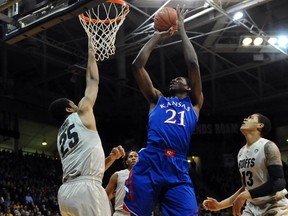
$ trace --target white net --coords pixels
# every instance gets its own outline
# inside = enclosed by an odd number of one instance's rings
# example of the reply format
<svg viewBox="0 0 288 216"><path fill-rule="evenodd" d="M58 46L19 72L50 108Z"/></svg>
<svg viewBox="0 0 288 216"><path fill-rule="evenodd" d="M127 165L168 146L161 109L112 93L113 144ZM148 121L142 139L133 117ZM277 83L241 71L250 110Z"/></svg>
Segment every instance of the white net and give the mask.
<svg viewBox="0 0 288 216"><path fill-rule="evenodd" d="M87 35L91 37L94 48L96 52L96 61L102 61L109 58L109 56L114 55L116 50L115 44L116 36L117 32L124 21L126 16L129 12L129 6L122 0L110 0L98 5L94 8L88 10L84 13L79 15L79 20L87 34Z"/></svg>

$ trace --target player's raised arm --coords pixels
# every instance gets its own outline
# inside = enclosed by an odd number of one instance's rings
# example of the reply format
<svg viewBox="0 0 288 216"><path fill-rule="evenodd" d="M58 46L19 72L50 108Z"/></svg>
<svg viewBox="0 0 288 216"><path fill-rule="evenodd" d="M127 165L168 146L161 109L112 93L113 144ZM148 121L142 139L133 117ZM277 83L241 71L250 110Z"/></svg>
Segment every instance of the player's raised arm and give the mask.
<svg viewBox="0 0 288 216"><path fill-rule="evenodd" d="M90 37L88 37L88 60L86 72L86 85L85 94L81 101L79 103L79 108L78 113L84 125L90 129L96 129L96 125L95 120L93 113L93 107L95 103L98 94L99 78L99 74L98 67L96 62L95 53Z"/></svg>
<svg viewBox="0 0 288 216"><path fill-rule="evenodd" d="M189 39L186 33L184 26L184 18L187 12L188 11L182 8L181 10L178 5L177 7L178 19L178 30L182 40L183 51L186 64L188 68L188 77L190 84L191 89L189 93L189 95L195 108L198 115L199 116L200 109L202 108L203 103L204 99L202 91L202 85L200 72L197 55L192 44Z"/></svg>
<svg viewBox="0 0 288 216"><path fill-rule="evenodd" d="M161 35L159 34L154 34L152 38L146 43L140 51L135 59L132 64L133 69L134 73L134 76L139 87L141 91L144 96L148 101L151 104L156 104L158 100L158 99L162 94L160 91L155 88L154 87L149 75L145 68L145 66L152 51L155 47L160 39L161 39Z"/></svg>

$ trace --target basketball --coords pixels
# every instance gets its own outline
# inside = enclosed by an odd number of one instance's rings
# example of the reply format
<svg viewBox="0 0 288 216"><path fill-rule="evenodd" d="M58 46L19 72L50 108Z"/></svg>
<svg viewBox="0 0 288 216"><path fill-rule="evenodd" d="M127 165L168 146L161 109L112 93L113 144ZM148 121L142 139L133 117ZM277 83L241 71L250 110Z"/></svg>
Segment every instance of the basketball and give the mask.
<svg viewBox="0 0 288 216"><path fill-rule="evenodd" d="M154 26L155 30L162 31L166 31L173 27L172 31L172 34L176 31L178 27L177 22L178 17L177 12L174 8L168 7L163 7L159 12L155 14L154 21Z"/></svg>

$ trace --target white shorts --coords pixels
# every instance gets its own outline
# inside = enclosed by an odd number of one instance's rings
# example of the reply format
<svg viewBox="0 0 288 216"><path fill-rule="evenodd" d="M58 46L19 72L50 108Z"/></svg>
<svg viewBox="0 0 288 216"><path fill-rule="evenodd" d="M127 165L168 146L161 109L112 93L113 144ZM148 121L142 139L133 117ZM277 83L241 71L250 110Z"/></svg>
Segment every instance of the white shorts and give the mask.
<svg viewBox="0 0 288 216"><path fill-rule="evenodd" d="M268 204L258 206L254 205L248 201L247 200L246 204L244 211L243 209L242 216L256 216L254 215L261 216L287 216L288 214L288 199L284 197L284 198L276 202L272 203L266 203Z"/></svg>
<svg viewBox="0 0 288 216"><path fill-rule="evenodd" d="M113 216L130 216L130 213L125 212L117 210L113 213Z"/></svg>
<svg viewBox="0 0 288 216"><path fill-rule="evenodd" d="M58 201L61 213L62 216L111 216L111 211L108 198L105 190L102 186L101 181L96 181L89 178L86 179L82 177L78 177L75 179L67 182L61 185L58 191Z"/></svg>

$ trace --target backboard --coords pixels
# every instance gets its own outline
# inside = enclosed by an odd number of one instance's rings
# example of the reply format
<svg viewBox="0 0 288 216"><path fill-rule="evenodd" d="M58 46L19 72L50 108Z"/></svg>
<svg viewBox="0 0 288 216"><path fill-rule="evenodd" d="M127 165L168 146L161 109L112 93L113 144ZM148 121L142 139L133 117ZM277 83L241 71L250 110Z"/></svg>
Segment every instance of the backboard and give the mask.
<svg viewBox="0 0 288 216"><path fill-rule="evenodd" d="M106 0L62 0L58 1L52 0L18 0L8 1L2 0L2 5L0 1L0 18L3 22L3 40L9 44L13 44L26 38L36 34L40 32L64 21L78 16L78 14L82 13L88 9L94 7L98 4L102 3Z"/></svg>

